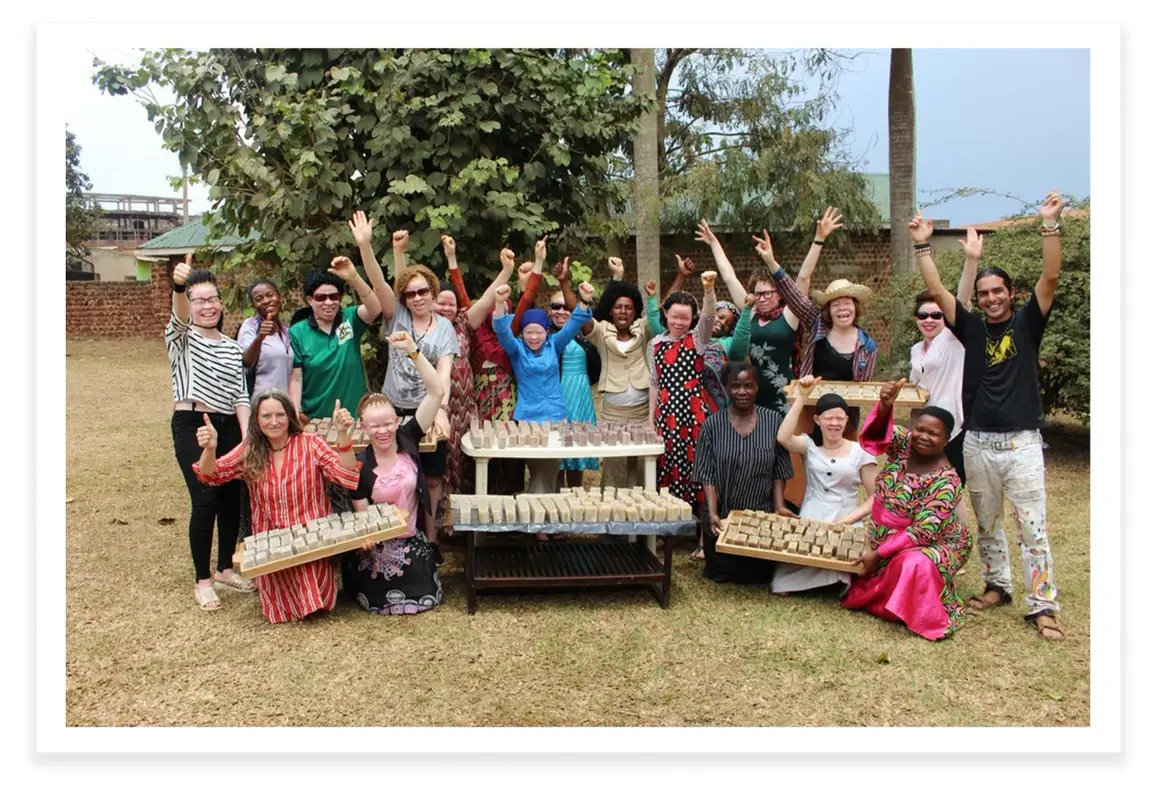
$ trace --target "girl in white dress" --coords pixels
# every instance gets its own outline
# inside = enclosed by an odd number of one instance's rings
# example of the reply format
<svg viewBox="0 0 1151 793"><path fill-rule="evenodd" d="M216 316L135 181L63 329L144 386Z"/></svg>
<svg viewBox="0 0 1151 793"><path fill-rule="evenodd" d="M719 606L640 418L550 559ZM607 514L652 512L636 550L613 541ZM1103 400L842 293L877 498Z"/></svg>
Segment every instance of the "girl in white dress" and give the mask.
<svg viewBox="0 0 1151 793"><path fill-rule="evenodd" d="M856 443L843 437L849 418L847 402L837 394L825 394L815 404L815 429L811 436L796 433L799 418L812 391L822 378L808 376L799 379L797 396L778 432L777 441L787 450L804 458L806 477L806 489L799 517L836 523L860 525L863 519L871 513L877 467L875 458ZM774 571L771 588L774 593L783 594L839 584L845 592L852 577L847 573L812 567L778 563ZM861 484L868 496L860 505L858 495Z"/></svg>

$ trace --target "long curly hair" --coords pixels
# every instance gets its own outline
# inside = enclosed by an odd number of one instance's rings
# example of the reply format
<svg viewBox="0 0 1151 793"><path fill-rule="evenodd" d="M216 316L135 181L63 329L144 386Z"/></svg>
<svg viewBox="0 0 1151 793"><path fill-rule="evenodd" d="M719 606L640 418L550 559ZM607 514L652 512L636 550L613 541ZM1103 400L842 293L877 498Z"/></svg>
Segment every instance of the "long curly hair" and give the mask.
<svg viewBox="0 0 1151 793"><path fill-rule="evenodd" d="M292 436L305 432L302 423L289 395L280 389L268 388L257 393L252 401L249 423L242 460L243 478L250 484L258 483L264 479L271 463L272 447L266 436L260 428L258 418L261 405L269 399L275 399L281 404L288 416L288 428L289 440Z"/></svg>
<svg viewBox="0 0 1151 793"><path fill-rule="evenodd" d="M638 287L630 282L613 280L605 288L593 312L593 319L597 321L611 321L611 310L620 297L626 297L632 300L635 310L635 315L637 319L643 316L645 304Z"/></svg>

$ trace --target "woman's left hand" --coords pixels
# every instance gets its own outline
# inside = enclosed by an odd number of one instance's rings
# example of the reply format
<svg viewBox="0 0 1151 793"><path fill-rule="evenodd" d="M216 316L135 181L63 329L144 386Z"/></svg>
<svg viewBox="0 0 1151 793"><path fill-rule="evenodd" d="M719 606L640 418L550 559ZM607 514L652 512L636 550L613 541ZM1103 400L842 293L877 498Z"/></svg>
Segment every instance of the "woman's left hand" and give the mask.
<svg viewBox="0 0 1151 793"><path fill-rule="evenodd" d="M364 552L371 552L378 542L374 540L368 539L363 542L361 549Z"/></svg>
<svg viewBox="0 0 1151 793"><path fill-rule="evenodd" d="M354 426L354 420L347 408L341 408L339 398L335 403L335 408L333 413L332 422L337 429L339 434L344 437L349 437Z"/></svg>
<svg viewBox="0 0 1151 793"><path fill-rule="evenodd" d="M878 570L881 558L876 550L870 549L862 555L861 560L864 570L864 575L869 577L875 575Z"/></svg>
<svg viewBox="0 0 1151 793"><path fill-rule="evenodd" d="M441 406L438 410L435 417L433 426L439 438L446 439L450 436L450 422L448 418L446 410Z"/></svg>
<svg viewBox="0 0 1151 793"><path fill-rule="evenodd" d="M783 506L776 510L776 514L786 517L795 518L799 517L786 506Z"/></svg>

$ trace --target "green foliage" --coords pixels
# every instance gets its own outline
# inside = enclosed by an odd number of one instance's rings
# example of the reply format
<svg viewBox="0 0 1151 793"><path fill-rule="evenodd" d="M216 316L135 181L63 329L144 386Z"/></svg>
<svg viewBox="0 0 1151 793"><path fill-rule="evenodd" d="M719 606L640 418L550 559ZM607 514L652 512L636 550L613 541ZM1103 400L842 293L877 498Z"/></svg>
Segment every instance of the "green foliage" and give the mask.
<svg viewBox="0 0 1151 793"><path fill-rule="evenodd" d="M77 144L73 133L66 129L66 268L71 269L79 269L82 264L91 263L87 249L81 244L95 239L97 232L96 225L100 213L98 209L89 207L84 198L83 191L91 189L92 184L89 178L80 168L80 159L81 147Z"/></svg>
<svg viewBox="0 0 1151 793"><path fill-rule="evenodd" d="M625 184L607 179L644 103L628 92L631 72L618 49L578 53L528 49L232 50L190 51L170 49L145 52L137 68L122 68L95 62L94 82L110 95L132 93L142 102L167 148L177 153L193 178L208 183L213 206L208 225L245 234L257 230L263 242L244 246L220 265L225 269L273 252L282 265L274 278L283 289L298 286L310 268L356 250L346 222L357 208L376 220L376 252L385 268L391 267L389 231L406 227L411 233L408 258L443 271L440 234L452 234L473 286L485 285L498 271L498 250L506 245L527 256L535 239L548 232L559 248L590 235L589 218L603 206L623 206ZM157 85L174 94L173 102L160 102L151 89Z"/></svg>
<svg viewBox="0 0 1151 793"><path fill-rule="evenodd" d="M1088 423L1090 418L1090 217L1072 218L1065 216L1061 222L1062 268L1053 306L1040 349L1039 382L1046 412L1062 411ZM1017 308L1029 298L1042 272L1041 236L1038 232L1039 219L1033 215L1024 222L1003 228L986 236L980 267L997 266L1008 272L1015 282ZM877 315L891 320L892 336L890 364L880 369L888 376L907 375L909 348L921 338L913 318L914 297L924 289L922 280L917 273L910 277L893 278L887 293L875 301ZM963 253L958 251L937 252L936 261L945 284L957 285L963 266Z"/></svg>

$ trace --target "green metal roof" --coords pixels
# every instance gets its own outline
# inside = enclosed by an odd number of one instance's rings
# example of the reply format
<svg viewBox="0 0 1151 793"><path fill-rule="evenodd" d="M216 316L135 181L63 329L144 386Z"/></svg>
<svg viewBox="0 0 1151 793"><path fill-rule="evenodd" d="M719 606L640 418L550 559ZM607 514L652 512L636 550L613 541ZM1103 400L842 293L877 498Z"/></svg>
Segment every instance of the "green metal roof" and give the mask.
<svg viewBox="0 0 1151 793"><path fill-rule="evenodd" d="M209 233L202 218L198 218L139 245L138 250L176 250L187 249L192 250L206 246L221 248L233 248L247 241L258 239L258 235L254 232L245 237L226 233L209 239Z"/></svg>

